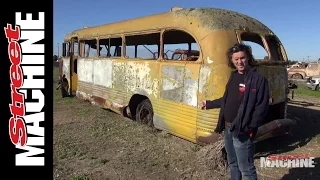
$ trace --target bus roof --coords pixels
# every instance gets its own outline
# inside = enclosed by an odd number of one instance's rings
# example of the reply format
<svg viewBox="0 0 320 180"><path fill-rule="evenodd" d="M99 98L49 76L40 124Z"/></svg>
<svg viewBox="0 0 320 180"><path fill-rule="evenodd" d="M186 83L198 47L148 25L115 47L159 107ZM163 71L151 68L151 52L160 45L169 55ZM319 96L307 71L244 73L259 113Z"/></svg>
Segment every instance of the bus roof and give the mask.
<svg viewBox="0 0 320 180"><path fill-rule="evenodd" d="M69 41L73 37L83 38L98 37L106 37L112 34L119 34L124 33L144 31L153 30L161 28L179 28L186 29L190 31L197 29L198 33L199 28L211 33L212 31L223 30L248 29L252 31L256 31L268 33L273 33L270 29L259 21L253 18L243 14L233 11L223 9L211 8L185 8L174 10L164 13L147 16L142 17L108 24L91 27L85 27L85 28L76 30L67 35L64 40ZM208 35L201 32L201 36Z"/></svg>

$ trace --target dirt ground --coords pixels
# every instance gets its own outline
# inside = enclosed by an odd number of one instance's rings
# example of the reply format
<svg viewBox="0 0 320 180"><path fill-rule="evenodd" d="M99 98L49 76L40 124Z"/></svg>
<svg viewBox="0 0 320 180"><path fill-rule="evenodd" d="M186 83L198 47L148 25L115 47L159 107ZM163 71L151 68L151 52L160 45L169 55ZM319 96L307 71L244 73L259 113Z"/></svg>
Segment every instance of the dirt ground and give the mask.
<svg viewBox="0 0 320 180"><path fill-rule="evenodd" d="M228 179L228 172L222 174L207 167L200 164L198 158L204 151L206 147L202 147L163 132L155 132L150 128L122 117L119 115L73 98L61 98L55 89L54 104L54 179L72 179L76 180L95 179L103 180L124 179L166 180L177 179ZM270 139L256 144L256 161L258 168L259 179L320 179L320 169L319 165L312 169L295 169L279 168L261 169L259 163L259 157L267 155L271 153L284 154L306 153L310 152L312 157L317 157L316 161L319 163L320 153L320 99L314 99L310 97L295 97L294 101L291 101L288 110L289 117L297 120L298 124L292 135Z"/></svg>

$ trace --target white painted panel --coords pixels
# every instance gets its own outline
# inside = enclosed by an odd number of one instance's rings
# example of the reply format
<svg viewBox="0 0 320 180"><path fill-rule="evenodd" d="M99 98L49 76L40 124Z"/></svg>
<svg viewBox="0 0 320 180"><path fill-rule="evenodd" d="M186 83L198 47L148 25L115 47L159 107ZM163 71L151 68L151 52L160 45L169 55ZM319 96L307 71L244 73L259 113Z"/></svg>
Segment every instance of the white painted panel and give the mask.
<svg viewBox="0 0 320 180"><path fill-rule="evenodd" d="M93 83L93 60L90 60L78 59L78 80L81 81L91 83Z"/></svg>
<svg viewBox="0 0 320 180"><path fill-rule="evenodd" d="M202 93L203 93L203 91L204 87L207 82L208 79L211 74L211 70L210 67L206 66L202 66L200 69L199 85L199 92Z"/></svg>
<svg viewBox="0 0 320 180"><path fill-rule="evenodd" d="M112 60L96 60L94 61L93 70L93 83L99 85L104 86L110 88L112 87Z"/></svg>
<svg viewBox="0 0 320 180"><path fill-rule="evenodd" d="M78 80L80 81L84 81L83 72L84 72L83 68L84 64L84 60L82 59L78 59L77 61L78 65L77 66L78 70L77 68L78 76Z"/></svg>
<svg viewBox="0 0 320 180"><path fill-rule="evenodd" d="M70 59L68 58L63 58L63 74L65 74L68 79L70 75Z"/></svg>
<svg viewBox="0 0 320 180"><path fill-rule="evenodd" d="M189 79L184 81L184 91L185 89L184 98L184 103L191 106L196 107L197 107L197 99L198 85L198 81L196 80L189 80Z"/></svg>

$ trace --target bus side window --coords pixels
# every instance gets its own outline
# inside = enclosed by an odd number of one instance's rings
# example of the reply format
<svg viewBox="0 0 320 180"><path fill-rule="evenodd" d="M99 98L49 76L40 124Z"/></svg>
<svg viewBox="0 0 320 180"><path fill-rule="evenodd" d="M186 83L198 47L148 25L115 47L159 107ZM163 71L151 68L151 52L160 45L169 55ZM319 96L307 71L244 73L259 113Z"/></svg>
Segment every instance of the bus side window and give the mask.
<svg viewBox="0 0 320 180"><path fill-rule="evenodd" d="M171 60L178 61L197 61L199 57L199 46L191 35L183 31L179 30L169 30L164 32L163 40L164 48L163 58L166 59L166 57Z"/></svg>
<svg viewBox="0 0 320 180"><path fill-rule="evenodd" d="M154 60L158 59L160 50L160 32L158 33L143 34L135 35L126 35L125 40L125 48L126 52L125 53L125 57L128 58L135 59Z"/></svg>
<svg viewBox="0 0 320 180"><path fill-rule="evenodd" d="M266 60L266 56L269 60L269 55L263 43L263 41L260 35L253 33L248 33L246 32L241 34L241 41L245 44L250 46L252 51L252 53L256 61Z"/></svg>
<svg viewBox="0 0 320 180"><path fill-rule="evenodd" d="M80 48L80 53L79 53L81 57L97 57L97 49L96 51L97 45L97 40L95 39L91 39L93 40L80 40L79 47L80 45L79 50Z"/></svg>
<svg viewBox="0 0 320 180"><path fill-rule="evenodd" d="M111 38L107 38L99 39L99 45L100 50L98 56L101 57L121 57L122 53L121 51L122 47L122 38L120 37L113 37Z"/></svg>
<svg viewBox="0 0 320 180"><path fill-rule="evenodd" d="M70 42L66 42L68 43L63 43L62 46L62 57L69 57L70 55Z"/></svg>

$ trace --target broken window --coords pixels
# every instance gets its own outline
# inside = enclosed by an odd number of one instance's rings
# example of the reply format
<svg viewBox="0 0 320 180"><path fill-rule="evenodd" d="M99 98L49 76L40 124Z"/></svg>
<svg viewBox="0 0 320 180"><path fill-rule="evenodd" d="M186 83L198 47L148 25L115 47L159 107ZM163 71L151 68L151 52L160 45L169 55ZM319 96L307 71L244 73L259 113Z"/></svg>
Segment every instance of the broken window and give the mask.
<svg viewBox="0 0 320 180"><path fill-rule="evenodd" d="M194 38L189 34L183 31L179 30L169 30L164 33L163 40L164 48L163 57L165 60L186 61L197 61L199 57L199 47Z"/></svg>
<svg viewBox="0 0 320 180"><path fill-rule="evenodd" d="M260 35L253 33L242 33L241 35L241 39L243 43L250 46L252 50L252 53L255 59L255 60L259 61L260 60L269 60L269 56L267 51L265 47L262 39Z"/></svg>
<svg viewBox="0 0 320 180"><path fill-rule="evenodd" d="M78 41L74 41L73 48L73 56L78 56L79 55L78 51L79 53Z"/></svg>
<svg viewBox="0 0 320 180"><path fill-rule="evenodd" d="M97 55L97 42L94 38L94 40L81 40L80 43L80 53L79 53L81 57L96 57Z"/></svg>
<svg viewBox="0 0 320 180"><path fill-rule="evenodd" d="M158 59L160 48L159 50L160 44L160 33L150 33L152 34L135 35L129 36L131 35L126 36L125 39L126 49L126 53L125 57L127 58L131 58L135 59L136 58L150 60L154 60Z"/></svg>
<svg viewBox="0 0 320 180"><path fill-rule="evenodd" d="M100 49L99 47L99 52L98 56L101 57L121 57L122 43L122 38L120 37L115 37L113 38L100 39L99 41L99 43Z"/></svg>
<svg viewBox="0 0 320 180"><path fill-rule="evenodd" d="M65 57L69 57L70 55L70 42L66 42L68 43L63 43L62 46L62 56Z"/></svg>
<svg viewBox="0 0 320 180"><path fill-rule="evenodd" d="M281 52L281 47L280 43L276 38L275 36L266 36L265 38L269 47L269 50L271 55L271 59L277 61L283 61L284 59Z"/></svg>

